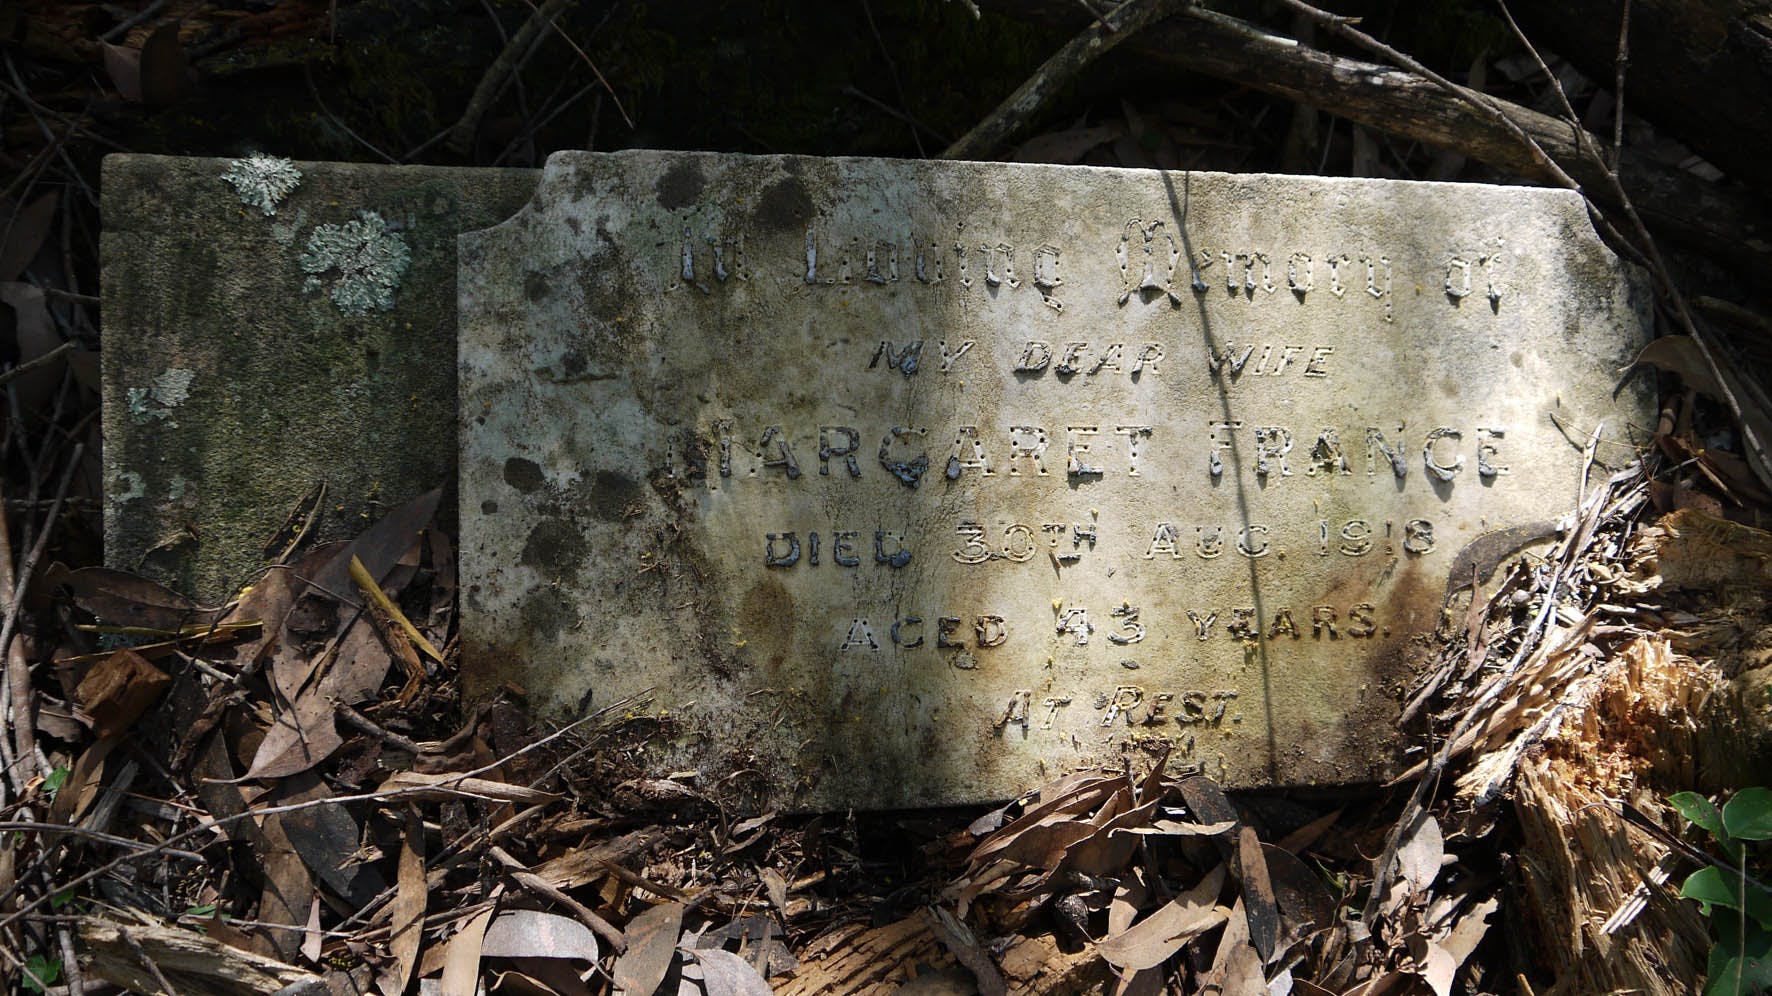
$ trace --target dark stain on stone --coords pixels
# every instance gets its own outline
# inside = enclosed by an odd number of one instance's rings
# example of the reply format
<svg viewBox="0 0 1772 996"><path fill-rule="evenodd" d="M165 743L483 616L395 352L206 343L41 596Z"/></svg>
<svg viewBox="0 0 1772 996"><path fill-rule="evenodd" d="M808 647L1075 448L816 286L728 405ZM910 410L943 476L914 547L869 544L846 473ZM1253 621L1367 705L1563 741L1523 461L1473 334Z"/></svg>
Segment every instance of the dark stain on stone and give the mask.
<svg viewBox="0 0 1772 996"><path fill-rule="evenodd" d="M791 650L796 618L795 601L778 578L766 577L751 587L743 597L738 618L744 621L744 637L765 662L767 681L787 680L782 672L787 653Z"/></svg>
<svg viewBox="0 0 1772 996"><path fill-rule="evenodd" d="M705 185L705 181L698 163L694 159L685 158L677 161L659 178L655 186L655 191L658 203L664 210L673 211L692 205L699 197Z"/></svg>
<svg viewBox="0 0 1772 996"><path fill-rule="evenodd" d="M481 507L482 514L489 515L496 514L499 508L498 503L492 500L484 500Z"/></svg>
<svg viewBox="0 0 1772 996"><path fill-rule="evenodd" d="M544 645L552 641L564 630L572 628L580 622L580 616L573 602L556 588L546 587L536 590L524 603L520 611L523 627L532 637L533 642Z"/></svg>
<svg viewBox="0 0 1772 996"><path fill-rule="evenodd" d="M505 482L523 494L533 493L542 487L545 482L540 466L533 461L519 457L511 457L504 463L503 474Z"/></svg>
<svg viewBox="0 0 1772 996"><path fill-rule="evenodd" d="M791 176L780 179L763 192L754 215L757 223L767 228L777 230L793 230L804 229L813 216L813 203L801 180Z"/></svg>
<svg viewBox="0 0 1772 996"><path fill-rule="evenodd" d="M616 522L623 520L628 509L642 498L642 489L639 481L615 471L601 470L594 475L588 504L591 513L603 521Z"/></svg>
<svg viewBox="0 0 1772 996"><path fill-rule="evenodd" d="M561 369L568 378L577 378L583 376L588 368L588 359L582 350L573 349L565 354L561 360Z"/></svg>
<svg viewBox="0 0 1772 996"><path fill-rule="evenodd" d="M586 558L587 544L577 527L570 522L560 519L545 519L530 531L519 561L552 577L576 579L577 571Z"/></svg>
<svg viewBox="0 0 1772 996"><path fill-rule="evenodd" d="M551 291L550 283L545 275L537 272L532 272L525 275L524 288L526 300L532 303L538 303L549 295Z"/></svg>

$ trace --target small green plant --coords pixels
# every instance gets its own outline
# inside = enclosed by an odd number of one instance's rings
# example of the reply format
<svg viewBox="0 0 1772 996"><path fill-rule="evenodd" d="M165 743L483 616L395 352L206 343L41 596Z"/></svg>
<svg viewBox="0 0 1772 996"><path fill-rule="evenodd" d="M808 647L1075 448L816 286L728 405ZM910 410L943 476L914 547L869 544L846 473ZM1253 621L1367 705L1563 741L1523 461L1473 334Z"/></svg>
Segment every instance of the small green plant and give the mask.
<svg viewBox="0 0 1772 996"><path fill-rule="evenodd" d="M1690 874L1681 887L1681 897L1698 901L1701 913L1711 918L1716 940L1709 955L1705 996L1749 996L1772 988L1772 890L1750 869L1751 843L1772 839L1772 788L1742 789L1719 810L1708 798L1691 792L1678 793L1668 800L1687 820L1710 834L1723 859Z"/></svg>
<svg viewBox="0 0 1772 996"><path fill-rule="evenodd" d="M40 954L30 956L25 962L22 980L25 988L31 992L44 993L47 986L53 985L61 979L62 964L59 959L49 959Z"/></svg>
<svg viewBox="0 0 1772 996"><path fill-rule="evenodd" d="M57 766L49 775L44 778L43 787L52 805L61 788L65 783L70 774L70 769L66 766Z"/></svg>

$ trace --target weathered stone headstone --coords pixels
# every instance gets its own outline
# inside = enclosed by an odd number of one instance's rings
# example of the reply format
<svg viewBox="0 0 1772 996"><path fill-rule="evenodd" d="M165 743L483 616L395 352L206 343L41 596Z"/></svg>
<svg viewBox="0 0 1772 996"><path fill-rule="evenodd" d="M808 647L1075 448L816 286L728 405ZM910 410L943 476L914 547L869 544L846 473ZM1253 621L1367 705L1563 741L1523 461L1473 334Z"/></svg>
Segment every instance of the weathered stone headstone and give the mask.
<svg viewBox="0 0 1772 996"><path fill-rule="evenodd" d="M205 599L222 601L256 579L272 555L265 547L318 483L327 487L310 539L353 535L386 510L455 479L455 236L506 219L529 199L537 175L534 171L419 168L308 162L279 167L245 167L239 161L123 155L107 157L102 174L106 556L111 566L137 570ZM364 221L359 212L373 212L383 227Z"/></svg>
<svg viewBox="0 0 1772 996"><path fill-rule="evenodd" d="M465 666L480 688L513 679L561 714L578 714L647 689L669 721L653 745L662 758L803 805L904 806L1003 797L1069 766L1117 760L1126 743L1161 740L1229 785L1353 782L1394 771L1398 698L1440 617L1453 558L1480 534L1554 518L1575 504L1591 432L1624 444L1650 414L1641 391L1614 385L1647 334L1643 288L1595 238L1575 195L1541 189L982 164L636 153L555 155L530 206L502 226L461 237L462 584Z"/></svg>

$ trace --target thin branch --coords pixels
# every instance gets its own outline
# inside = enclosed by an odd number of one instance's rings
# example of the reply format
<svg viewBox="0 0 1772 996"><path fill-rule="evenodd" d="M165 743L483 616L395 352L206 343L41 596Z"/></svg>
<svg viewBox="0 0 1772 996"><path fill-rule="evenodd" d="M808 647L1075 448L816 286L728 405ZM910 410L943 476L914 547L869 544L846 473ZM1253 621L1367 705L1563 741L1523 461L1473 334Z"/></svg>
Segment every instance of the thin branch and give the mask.
<svg viewBox="0 0 1772 996"><path fill-rule="evenodd" d="M1629 38L1631 7L1631 0L1623 0L1619 38L1615 67L1615 99L1612 158L1610 168L1615 173L1619 171L1623 145L1624 105L1625 98L1624 87L1629 57Z"/></svg>
<svg viewBox="0 0 1772 996"><path fill-rule="evenodd" d="M100 40L108 43L115 42L123 37L133 28L145 22L159 13L167 4L169 0L155 0L139 12L121 22L100 36Z"/></svg>
<svg viewBox="0 0 1772 996"><path fill-rule="evenodd" d="M389 163L395 165L399 165L399 161L361 136L342 119L328 108L321 97L312 75L311 68L304 63L303 70L304 78L315 104L325 116L354 140Z"/></svg>
<svg viewBox="0 0 1772 996"><path fill-rule="evenodd" d="M905 121L909 119L909 103L896 64L891 55L878 28L868 0L860 0L867 23L888 69L899 102L906 107ZM927 153L922 143L921 136L915 125L911 123L911 132L913 141L917 148L919 157L927 158Z"/></svg>
<svg viewBox="0 0 1772 996"><path fill-rule="evenodd" d="M1191 0L1127 0L1111 13L1076 36L1038 68L1029 79L968 133L944 150L940 158L952 160L977 159L990 155L1027 124L1054 95L1086 67L1139 31L1191 6Z"/></svg>
<svg viewBox="0 0 1772 996"><path fill-rule="evenodd" d="M0 387L19 377L50 365L77 347L74 342L64 342L40 356L0 373Z"/></svg>
<svg viewBox="0 0 1772 996"><path fill-rule="evenodd" d="M1498 6L1518 39L1550 78L1558 98L1582 139L1581 146L1586 155L1602 168L1603 181L1631 224L1636 243L1649 261L1651 270L1684 331L1689 335L1705 362L1706 368L1739 428L1749 464L1763 483L1772 488L1772 455L1767 452L1767 440L1760 439L1735 391L1735 382L1718 359L1712 345L1693 319L1683 293L1679 290L1655 240L1639 215L1631 198L1624 189L1616 171L1605 167L1605 160L1584 129L1580 127L1578 118L1561 85L1515 20L1505 0L1497 0ZM1302 0L1283 0L1296 4Z"/></svg>
<svg viewBox="0 0 1772 996"><path fill-rule="evenodd" d="M30 713L31 691L28 664L21 653L14 654L11 647L22 606L33 572L46 547L72 479L80 467L86 447L82 444L76 444L59 483L54 504L42 529L17 570L1 580L0 593L8 596L5 620L0 626L0 651L5 657L8 679L11 683L11 705L13 713L13 732L18 762L26 779L37 773L35 725ZM4 516L0 513L0 531L5 528ZM9 562L4 568L10 572L11 566Z"/></svg>

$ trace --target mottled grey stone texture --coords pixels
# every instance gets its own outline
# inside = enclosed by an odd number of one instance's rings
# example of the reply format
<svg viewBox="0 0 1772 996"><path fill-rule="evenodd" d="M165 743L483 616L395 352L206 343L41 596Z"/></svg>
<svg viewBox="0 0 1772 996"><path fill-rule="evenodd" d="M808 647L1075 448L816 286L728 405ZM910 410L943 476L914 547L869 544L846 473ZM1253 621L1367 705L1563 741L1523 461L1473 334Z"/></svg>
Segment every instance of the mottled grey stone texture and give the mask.
<svg viewBox="0 0 1772 996"><path fill-rule="evenodd" d="M1623 464L1652 421L1644 387L1613 388L1648 332L1644 285L1596 240L1575 194L1528 188L1034 166L630 152L556 154L528 208L501 226L461 237L462 557L464 662L472 685L517 680L556 715L573 716L648 689L669 722L651 744L659 764L784 805L891 807L1008 796L1060 771L1162 747L1233 786L1356 782L1396 771L1398 697L1429 655L1454 558L1479 535L1555 519L1576 504L1588 434L1604 423L1603 462Z"/></svg>
<svg viewBox="0 0 1772 996"><path fill-rule="evenodd" d="M102 172L106 559L213 602L256 580L266 562L263 547L316 482L329 488L316 537L351 536L386 509L454 480L455 462L456 235L509 217L529 199L535 172L298 162L302 179L268 217L222 179L231 160L118 155L107 158ZM347 226L361 211L377 211L399 234L411 254L389 310L344 316L329 293L344 273L325 274L325 287L307 292L301 259L319 225Z"/></svg>

